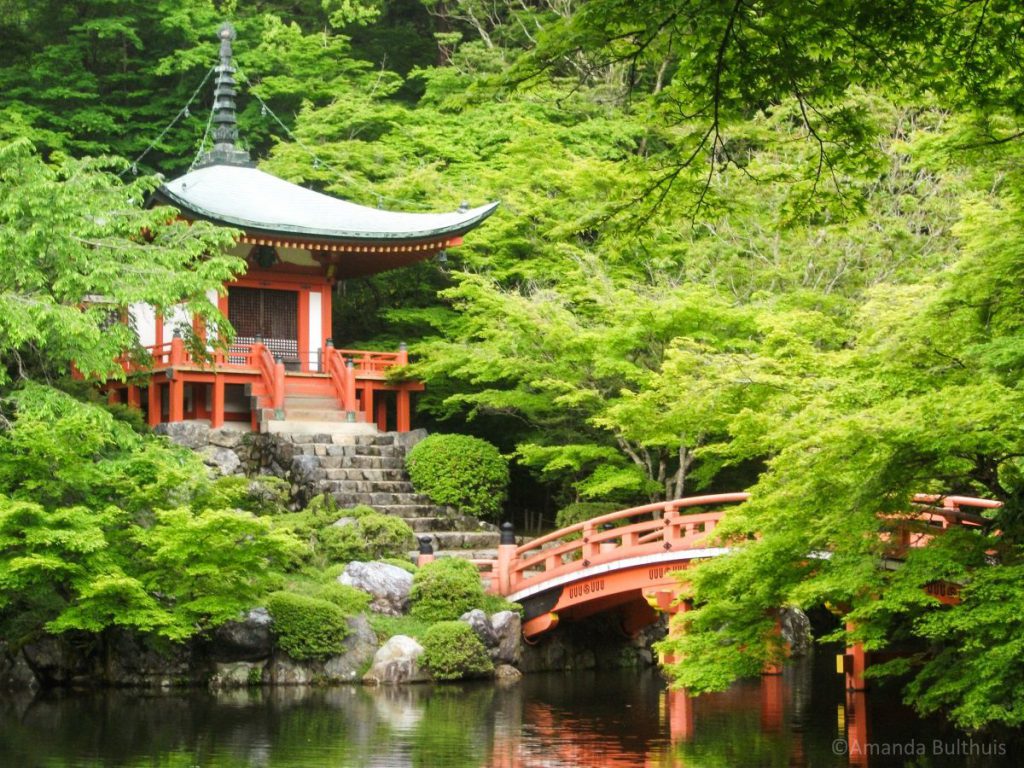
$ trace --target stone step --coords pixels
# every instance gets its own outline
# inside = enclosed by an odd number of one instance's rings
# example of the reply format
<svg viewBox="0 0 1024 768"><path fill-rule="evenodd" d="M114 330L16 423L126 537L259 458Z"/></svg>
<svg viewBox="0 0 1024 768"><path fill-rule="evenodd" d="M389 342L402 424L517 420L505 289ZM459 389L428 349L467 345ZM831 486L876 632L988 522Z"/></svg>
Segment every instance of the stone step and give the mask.
<svg viewBox="0 0 1024 768"><path fill-rule="evenodd" d="M339 506L350 507L358 505L367 505L375 508L414 505L424 506L429 505L429 499L421 495L410 493L376 493L362 492L352 493L330 486L343 481L321 481L321 487L331 492Z"/></svg>
<svg viewBox="0 0 1024 768"><path fill-rule="evenodd" d="M358 480L381 481L407 481L407 476L403 470L397 468L393 469L366 469L352 468L343 457L321 456L320 461L320 466L327 471L327 478L334 480ZM332 476L331 472L337 473Z"/></svg>
<svg viewBox="0 0 1024 768"><path fill-rule="evenodd" d="M431 536L435 551L471 549L477 550L491 548L495 548L499 545L500 533L494 532L456 531L435 531L423 535Z"/></svg>
<svg viewBox="0 0 1024 768"><path fill-rule="evenodd" d="M438 550L436 548L434 554L437 559L448 557L454 557L466 559L483 560L497 559L497 549L478 549L480 550L468 549ZM406 554L416 562L418 558L418 551L411 551Z"/></svg>
<svg viewBox="0 0 1024 768"><path fill-rule="evenodd" d="M286 394L285 399L285 406L286 410L290 408L332 410L340 410L340 406L338 401L335 397L310 394Z"/></svg>
<svg viewBox="0 0 1024 768"><path fill-rule="evenodd" d="M380 512L393 516L402 518L408 521L414 519L444 519L443 509L431 504L395 504L393 505L382 505L377 508Z"/></svg>
<svg viewBox="0 0 1024 768"><path fill-rule="evenodd" d="M404 458L406 450L402 447L394 445L357 445L351 455L365 457L400 458Z"/></svg>
<svg viewBox="0 0 1024 768"><path fill-rule="evenodd" d="M404 470L404 457L374 457L357 455L349 457L348 466L352 468L367 469L393 469Z"/></svg>
<svg viewBox="0 0 1024 768"><path fill-rule="evenodd" d="M403 494L415 494L412 484L406 481L356 480L338 476L346 474L350 470L340 469L325 469L327 482L335 484L331 490L341 493L364 494L368 493L373 494L385 493L398 495Z"/></svg>
<svg viewBox="0 0 1024 768"><path fill-rule="evenodd" d="M338 422L349 423L349 413L341 410L335 405L329 408L303 407L297 407L289 406L286 402L285 407L285 416L287 420L292 422L301 421ZM359 418L354 418L355 423L363 421Z"/></svg>
<svg viewBox="0 0 1024 768"><path fill-rule="evenodd" d="M411 517L403 514L397 515L405 518L407 523L416 531L431 532L431 531L446 532L458 531L478 533L483 532L498 534L499 529L492 524L469 517L450 513L441 514L442 508L434 507L431 515L420 517Z"/></svg>
<svg viewBox="0 0 1024 768"><path fill-rule="evenodd" d="M377 435L377 429L375 424L364 422L337 422L317 420L269 419L261 422L261 432L274 434L283 433L292 436L301 434L318 436L327 435L326 443L334 442L332 436L337 434L352 435Z"/></svg>

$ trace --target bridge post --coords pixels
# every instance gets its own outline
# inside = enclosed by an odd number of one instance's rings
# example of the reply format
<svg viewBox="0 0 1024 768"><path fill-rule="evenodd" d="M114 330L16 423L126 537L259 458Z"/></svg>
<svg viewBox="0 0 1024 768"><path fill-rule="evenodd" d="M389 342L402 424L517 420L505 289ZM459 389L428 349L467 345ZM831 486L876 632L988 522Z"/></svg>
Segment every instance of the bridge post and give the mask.
<svg viewBox="0 0 1024 768"><path fill-rule="evenodd" d="M842 658L842 671L845 675L846 691L865 691L868 687L864 677L865 672L868 666L868 655L861 642L855 642L847 645L846 651ZM848 622L846 628L848 633L853 630L854 625Z"/></svg>
<svg viewBox="0 0 1024 768"><path fill-rule="evenodd" d="M497 580L498 590L501 595L512 594L512 583L511 572L516 556L517 549L513 525L507 520L501 527L497 561Z"/></svg>
<svg viewBox="0 0 1024 768"><path fill-rule="evenodd" d="M417 561L417 566L422 566L435 560L435 556L431 539L428 535L418 538L419 550Z"/></svg>

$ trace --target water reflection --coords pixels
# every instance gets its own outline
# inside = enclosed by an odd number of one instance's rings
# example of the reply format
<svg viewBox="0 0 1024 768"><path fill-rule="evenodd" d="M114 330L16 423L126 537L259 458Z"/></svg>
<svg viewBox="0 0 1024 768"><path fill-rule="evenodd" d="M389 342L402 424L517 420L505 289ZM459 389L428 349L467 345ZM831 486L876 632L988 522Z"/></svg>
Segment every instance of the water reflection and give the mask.
<svg viewBox="0 0 1024 768"><path fill-rule="evenodd" d="M489 685L418 687L249 690L216 696L203 693L152 695L112 691L99 694L51 694L35 698L0 698L0 766L68 768L167 766L302 768L356 766L540 768L586 768L590 766L655 766L662 768L729 766L942 766L1010 766L1010 757L916 754L912 757L839 747L888 743L929 744L938 734L956 738L936 724L915 720L886 694L846 694L827 664L805 662L779 675L740 683L724 693L693 698L680 691L667 691L655 671L532 676L508 689Z"/></svg>

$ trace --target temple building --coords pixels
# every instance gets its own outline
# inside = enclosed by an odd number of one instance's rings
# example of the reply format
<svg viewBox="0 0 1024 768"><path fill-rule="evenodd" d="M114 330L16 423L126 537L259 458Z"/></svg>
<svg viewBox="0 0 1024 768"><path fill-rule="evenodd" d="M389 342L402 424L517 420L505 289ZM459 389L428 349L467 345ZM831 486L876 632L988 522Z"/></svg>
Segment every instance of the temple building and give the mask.
<svg viewBox="0 0 1024 768"><path fill-rule="evenodd" d="M331 344L333 288L339 280L378 273L428 259L462 242L462 237L493 213L498 203L446 213L393 212L358 205L293 184L255 168L248 152L238 146L231 42L234 33L226 24L220 33L220 61L216 74L213 112L214 146L199 157L192 171L159 187L151 203L173 205L187 221L204 220L242 232L231 251L248 262L245 273L209 297L233 326L237 334L229 350L214 352L209 359L194 360L174 330L192 322L183 310L174 317L161 316L144 304L132 307L130 317L142 345L153 354L144 366L125 361L129 381L108 384L109 398L143 408L149 424L204 418L215 428L230 420L268 432L410 430L411 393L424 389L421 382L388 376L388 369L408 363L406 350L380 351L338 349Z"/></svg>

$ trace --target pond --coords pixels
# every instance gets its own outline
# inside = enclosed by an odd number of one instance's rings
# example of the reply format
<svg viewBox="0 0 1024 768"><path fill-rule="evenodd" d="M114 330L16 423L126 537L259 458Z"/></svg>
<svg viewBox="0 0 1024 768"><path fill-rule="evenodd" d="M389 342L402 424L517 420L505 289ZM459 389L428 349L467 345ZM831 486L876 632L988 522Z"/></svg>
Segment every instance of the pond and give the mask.
<svg viewBox="0 0 1024 768"><path fill-rule="evenodd" d="M533 675L510 687L481 684L370 689L357 686L326 689L262 689L214 695L204 692L141 694L137 692L49 693L35 697L6 696L0 700L0 766L21 768L150 767L182 768L398 766L437 768L469 766L571 768L594 766L874 766L1011 766L1022 744L995 737L968 736L938 722L917 719L887 690L848 696L829 653L820 650L814 658L789 666L783 675L740 682L724 693L694 698L667 689L656 669Z"/></svg>

